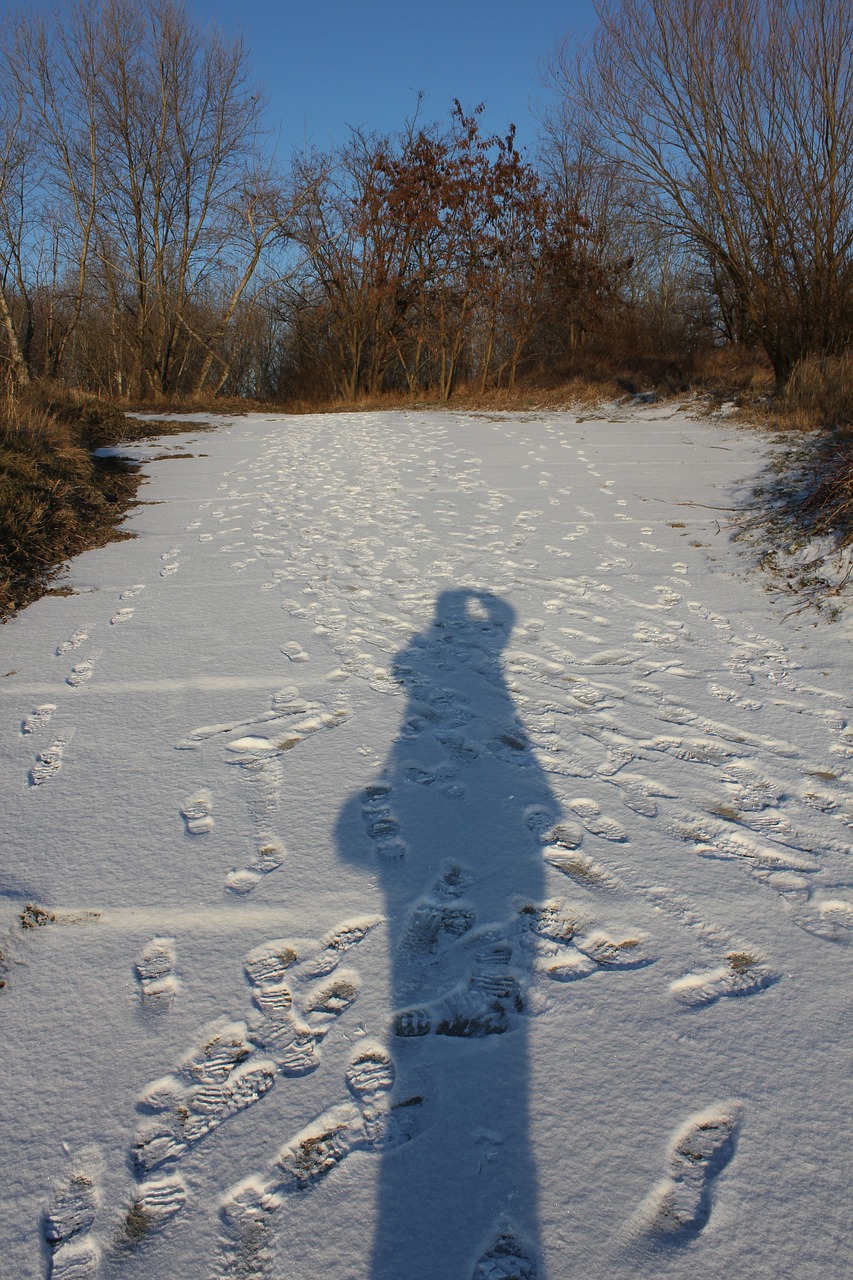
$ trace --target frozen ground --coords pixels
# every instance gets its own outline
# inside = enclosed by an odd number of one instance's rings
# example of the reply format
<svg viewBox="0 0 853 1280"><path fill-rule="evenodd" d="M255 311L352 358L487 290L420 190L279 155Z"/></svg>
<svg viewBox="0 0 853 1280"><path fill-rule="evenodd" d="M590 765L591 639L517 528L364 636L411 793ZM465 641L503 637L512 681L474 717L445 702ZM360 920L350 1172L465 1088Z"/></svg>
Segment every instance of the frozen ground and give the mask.
<svg viewBox="0 0 853 1280"><path fill-rule="evenodd" d="M783 617L726 533L724 509L761 463L760 436L657 406L587 417L394 413L224 419L220 429L137 450L151 479L128 523L139 537L80 557L70 568L74 596L45 598L0 632L0 775L4 813L3 1166L0 1266L3 1276L164 1280L440 1280L839 1277L850 1273L849 943L853 927L850 625Z"/></svg>

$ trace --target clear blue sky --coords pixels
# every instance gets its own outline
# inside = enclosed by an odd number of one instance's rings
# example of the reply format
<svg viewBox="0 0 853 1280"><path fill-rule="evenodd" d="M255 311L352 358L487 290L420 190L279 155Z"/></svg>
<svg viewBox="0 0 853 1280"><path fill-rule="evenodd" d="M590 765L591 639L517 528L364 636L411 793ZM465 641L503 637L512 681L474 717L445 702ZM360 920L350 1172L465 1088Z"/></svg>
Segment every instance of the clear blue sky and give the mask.
<svg viewBox="0 0 853 1280"><path fill-rule="evenodd" d="M214 20L229 34L241 30L251 53L254 70L270 95L270 123L279 129L283 150L308 142L322 149L345 138L347 124L383 132L397 130L414 110L419 90L425 94L421 115L426 121L446 119L454 96L468 109L483 101L486 107L483 123L487 131L503 131L510 122L517 124L519 143L530 144L537 129L532 109L546 97L539 78L541 64L562 33L587 34L596 25L592 0L429 0L425 3L386 0L241 0L187 0L187 8L202 22Z"/></svg>

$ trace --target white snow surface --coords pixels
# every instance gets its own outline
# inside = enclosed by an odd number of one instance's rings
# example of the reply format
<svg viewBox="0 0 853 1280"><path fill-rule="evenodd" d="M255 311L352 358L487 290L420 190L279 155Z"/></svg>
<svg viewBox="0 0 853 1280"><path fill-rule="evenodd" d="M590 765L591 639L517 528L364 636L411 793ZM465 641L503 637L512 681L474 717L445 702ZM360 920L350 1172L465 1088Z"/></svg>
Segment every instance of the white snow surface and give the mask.
<svg viewBox="0 0 853 1280"><path fill-rule="evenodd" d="M170 1280L444 1280L835 1277L851 1274L849 961L853 919L853 744L850 624L786 615L730 536L727 512L762 464L764 437L667 406L610 407L594 415L407 412L221 418L218 427L132 449L149 478L126 525L137 537L79 556L68 569L73 595L41 599L0 631L0 759L5 827L2 877L3 1165L0 1272L12 1280L46 1276Z"/></svg>

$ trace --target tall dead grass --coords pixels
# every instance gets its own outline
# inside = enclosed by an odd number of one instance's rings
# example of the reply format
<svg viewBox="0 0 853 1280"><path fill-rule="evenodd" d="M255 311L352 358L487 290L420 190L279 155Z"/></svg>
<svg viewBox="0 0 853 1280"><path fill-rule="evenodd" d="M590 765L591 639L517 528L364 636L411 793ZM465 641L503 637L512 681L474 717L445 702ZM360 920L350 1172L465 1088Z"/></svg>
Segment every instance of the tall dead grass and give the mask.
<svg viewBox="0 0 853 1280"><path fill-rule="evenodd" d="M68 559L81 551L129 536L120 529L120 522L133 502L141 478L138 467L118 459L94 457L94 450L128 441L210 429L210 424L159 419L142 421L130 419L119 405L52 382L39 382L17 392L7 387L0 395L0 623L44 593Z"/></svg>
<svg viewBox="0 0 853 1280"><path fill-rule="evenodd" d="M853 354L845 353L837 356L809 357L798 362L785 389L781 407L786 426L799 430L829 430L849 434L853 425Z"/></svg>
<svg viewBox="0 0 853 1280"><path fill-rule="evenodd" d="M853 352L834 356L811 356L798 362L783 392L771 405L774 425L803 438L790 440L785 452L787 467L782 460L777 464L778 480L773 490L777 516L783 515L786 523L775 527L786 531L792 542L823 539L836 553L853 545Z"/></svg>
<svg viewBox="0 0 853 1280"><path fill-rule="evenodd" d="M110 406L99 411L96 402L87 402L72 395L61 395L53 388L36 388L20 396L6 395L0 405L0 621L42 594L68 557L121 536L116 524L135 494L138 481L131 468L99 461L92 456L91 448L120 439L119 431L127 432L126 420Z"/></svg>

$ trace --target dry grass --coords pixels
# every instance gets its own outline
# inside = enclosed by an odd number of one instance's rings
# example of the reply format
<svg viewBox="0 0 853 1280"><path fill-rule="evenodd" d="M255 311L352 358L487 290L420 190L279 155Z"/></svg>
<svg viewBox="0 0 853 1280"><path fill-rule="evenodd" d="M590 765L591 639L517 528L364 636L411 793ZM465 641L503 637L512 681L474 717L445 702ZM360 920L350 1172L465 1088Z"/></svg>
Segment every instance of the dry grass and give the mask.
<svg viewBox="0 0 853 1280"><path fill-rule="evenodd" d="M82 441L95 429L91 419L75 430L33 398L7 402L0 411L0 618L4 618L40 595L66 558L105 541L135 492L136 481L129 471L100 465Z"/></svg>
<svg viewBox="0 0 853 1280"><path fill-rule="evenodd" d="M813 357L800 361L794 369L785 391L781 407L786 426L799 430L822 429L849 432L853 423L853 355L848 353L840 356Z"/></svg>
<svg viewBox="0 0 853 1280"><path fill-rule="evenodd" d="M741 519L740 535L753 543L775 589L792 598L795 613L811 606L837 617L841 598L846 594L853 572L850 550L853 546L853 354L805 358L797 364L783 392L766 397L751 408L750 419L782 433L768 468L755 487Z"/></svg>
<svg viewBox="0 0 853 1280"><path fill-rule="evenodd" d="M839 442L836 447L822 452L811 486L798 502L798 510L802 519L816 536L830 536L838 550L853 545L853 442Z"/></svg>
<svg viewBox="0 0 853 1280"><path fill-rule="evenodd" d="M775 391L775 381L771 366L765 355L756 349L730 345L706 349L694 357L693 368L693 386L720 399L733 400L747 404L765 399Z"/></svg>
<svg viewBox="0 0 853 1280"><path fill-rule="evenodd" d="M403 391L358 396L354 399L310 397L291 399L278 406L280 412L297 414L404 409L474 409L504 411L561 410L590 407L636 394L656 393L662 400L692 394L736 402L751 410L768 402L776 387L769 363L761 352L743 347L715 347L693 352L688 356L643 354L637 350L612 351L606 344L580 348L563 370L538 368L520 377L514 387L480 389L479 379L456 387L448 403L423 390L412 395ZM232 411L217 402L207 407L214 411Z"/></svg>
<svg viewBox="0 0 853 1280"><path fill-rule="evenodd" d="M361 394L350 400L338 397L325 399L291 399L279 405L251 406L269 412L273 408L278 412L295 415L348 412L372 412L402 410L492 410L496 411L569 410L579 406L586 407L623 397L627 389L614 378L593 379L578 375L546 383L533 378L519 382L514 388L487 388L485 392L480 390L479 383L463 384L455 389L449 401L442 401L424 390L413 394L406 392L383 392L372 395ZM217 402L213 412L232 412Z"/></svg>
<svg viewBox="0 0 853 1280"><path fill-rule="evenodd" d="M134 499L139 482L138 468L116 460L94 458L91 450L170 430L186 431L186 424L141 423L130 421L115 405L50 384L40 384L0 401L0 622L45 593L67 559L85 550L126 536L118 525Z"/></svg>
<svg viewBox="0 0 853 1280"><path fill-rule="evenodd" d="M768 589L791 602L791 611L797 614L810 607L830 620L838 617L853 574L853 437L850 433L820 433L813 431L789 432L781 437L772 459L744 505L735 537L751 544L757 555L757 562L768 574Z"/></svg>
<svg viewBox="0 0 853 1280"><path fill-rule="evenodd" d="M795 366L785 387L780 390L775 384L768 368L762 376L759 366L754 369L752 380L742 376L741 386L736 398L747 418L758 425L789 432L825 434L831 432L845 435L853 432L853 353L837 356L803 358Z"/></svg>

